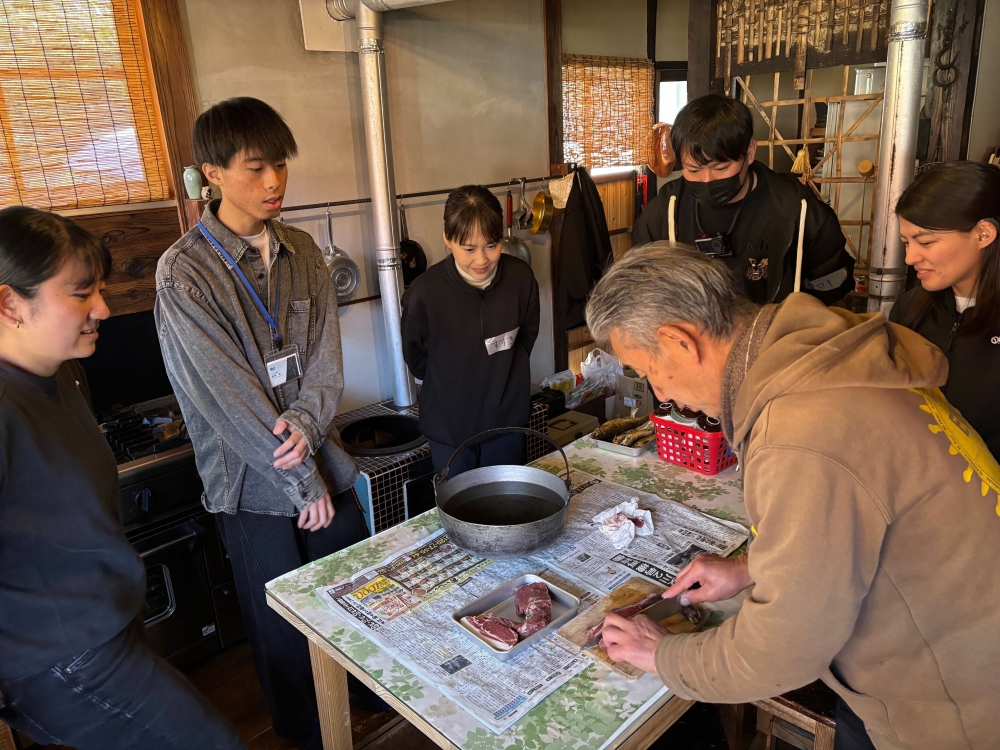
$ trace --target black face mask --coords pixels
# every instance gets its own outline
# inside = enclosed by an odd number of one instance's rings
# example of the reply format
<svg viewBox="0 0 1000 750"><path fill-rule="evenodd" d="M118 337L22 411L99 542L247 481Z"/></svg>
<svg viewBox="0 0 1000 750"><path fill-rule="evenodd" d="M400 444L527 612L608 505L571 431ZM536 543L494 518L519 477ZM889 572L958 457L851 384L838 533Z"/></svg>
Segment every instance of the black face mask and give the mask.
<svg viewBox="0 0 1000 750"><path fill-rule="evenodd" d="M745 181L742 179L742 166L740 172L732 176L707 182L697 182L685 180L687 188L698 203L706 207L719 208L730 202L741 190Z"/></svg>

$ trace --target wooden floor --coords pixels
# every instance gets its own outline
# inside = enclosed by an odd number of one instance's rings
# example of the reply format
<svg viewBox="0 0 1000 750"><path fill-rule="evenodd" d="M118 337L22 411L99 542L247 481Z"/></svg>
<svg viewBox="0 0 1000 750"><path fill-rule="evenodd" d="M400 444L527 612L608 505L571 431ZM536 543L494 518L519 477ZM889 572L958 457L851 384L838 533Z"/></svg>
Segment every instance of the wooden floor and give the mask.
<svg viewBox="0 0 1000 750"><path fill-rule="evenodd" d="M188 674L188 678L236 727L251 750L293 750L296 745L275 735L260 686L256 677L248 644L244 642L217 655ZM351 696L352 733L356 750L433 750L438 747L392 710L374 714L357 705ZM680 721L651 746L650 750L723 750L726 746L717 713L712 705L696 704ZM39 745L31 745L21 736L22 746L38 750ZM66 750L60 746L46 746L46 750Z"/></svg>

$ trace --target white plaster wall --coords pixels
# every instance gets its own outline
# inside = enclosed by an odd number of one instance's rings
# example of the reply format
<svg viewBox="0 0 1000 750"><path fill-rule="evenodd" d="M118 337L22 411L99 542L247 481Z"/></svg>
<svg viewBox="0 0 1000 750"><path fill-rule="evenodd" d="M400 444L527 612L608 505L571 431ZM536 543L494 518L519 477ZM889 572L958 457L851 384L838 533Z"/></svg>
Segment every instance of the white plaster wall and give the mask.
<svg viewBox="0 0 1000 750"><path fill-rule="evenodd" d="M975 161L985 161L993 150L1000 145L1000 79L997 74L1000 69L1000 46L997 42L1000 37L1000 0L986 0L978 70L976 78L976 89L970 126L968 149L968 159Z"/></svg>
<svg viewBox="0 0 1000 750"><path fill-rule="evenodd" d="M657 10L656 57L657 61L686 61L688 57L688 22L689 0L659 0Z"/></svg>
<svg viewBox="0 0 1000 750"><path fill-rule="evenodd" d="M538 0L456 0L436 6L386 13L385 26L389 105L397 193L504 181L516 176L544 176L548 167L542 13ZM248 95L268 101L282 114L296 135L300 156L291 163L285 206L369 196L356 54L305 51L296 0L183 0L181 5L200 110L231 96ZM380 304L376 301L340 308L346 383L341 409L346 410L391 397L391 377ZM362 266L363 280L358 298L377 293L370 210L368 205L332 208L334 241ZM553 371L551 296L548 236L536 242L525 233L533 252L533 266L541 291L542 327L532 358L532 384ZM443 196L406 202L409 235L423 245L430 264L445 258L441 237ZM320 245L326 242L324 211L287 212L282 219L310 231Z"/></svg>
<svg viewBox="0 0 1000 750"><path fill-rule="evenodd" d="M589 55L646 58L646 1L640 0L562 0L563 30L562 44L564 53Z"/></svg>
<svg viewBox="0 0 1000 750"><path fill-rule="evenodd" d="M579 54L645 58L647 53L646 20L646 2L642 0L562 0L563 29L563 52L570 54ZM687 32L689 0L659 0L657 10L656 59L664 61L681 61L687 59Z"/></svg>

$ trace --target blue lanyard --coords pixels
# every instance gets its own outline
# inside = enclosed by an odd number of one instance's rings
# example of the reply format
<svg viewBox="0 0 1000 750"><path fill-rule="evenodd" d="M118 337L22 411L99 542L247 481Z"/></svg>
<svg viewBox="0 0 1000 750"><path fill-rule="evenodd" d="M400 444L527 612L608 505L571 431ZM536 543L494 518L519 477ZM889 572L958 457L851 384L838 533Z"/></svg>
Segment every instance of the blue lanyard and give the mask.
<svg viewBox="0 0 1000 750"><path fill-rule="evenodd" d="M198 224L199 229L220 255L235 272L243 284L263 316L270 329L277 348L281 348L282 340L277 328L277 323L268 310L266 305L262 302L255 290L238 265L232 257L204 225L200 220ZM280 283L280 253L276 260L278 266L277 277L277 284L275 298L275 316L279 315Z"/></svg>

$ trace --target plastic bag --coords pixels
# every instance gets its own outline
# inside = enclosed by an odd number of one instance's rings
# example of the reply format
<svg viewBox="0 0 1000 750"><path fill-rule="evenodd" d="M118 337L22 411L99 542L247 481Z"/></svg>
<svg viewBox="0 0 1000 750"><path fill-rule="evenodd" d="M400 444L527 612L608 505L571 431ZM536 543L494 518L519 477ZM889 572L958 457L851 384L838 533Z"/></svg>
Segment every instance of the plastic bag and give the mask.
<svg viewBox="0 0 1000 750"><path fill-rule="evenodd" d="M566 394L570 393L576 385L576 377L571 370L564 370L547 377L542 380L540 384L542 388L548 388L561 391Z"/></svg>
<svg viewBox="0 0 1000 750"><path fill-rule="evenodd" d="M581 373L584 379L588 379L615 390L618 376L623 374L623 369L619 363L617 358L598 348L594 348L588 355L586 359L581 365Z"/></svg>

